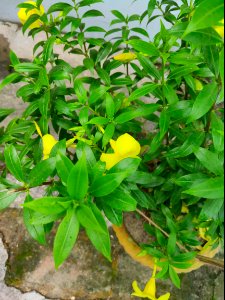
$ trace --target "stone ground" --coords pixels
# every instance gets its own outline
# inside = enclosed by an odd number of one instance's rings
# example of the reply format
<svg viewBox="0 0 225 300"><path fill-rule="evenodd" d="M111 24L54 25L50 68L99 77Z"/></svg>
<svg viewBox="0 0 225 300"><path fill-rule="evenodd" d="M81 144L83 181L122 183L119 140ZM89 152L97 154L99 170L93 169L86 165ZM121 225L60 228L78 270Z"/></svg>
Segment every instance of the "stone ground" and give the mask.
<svg viewBox="0 0 225 300"><path fill-rule="evenodd" d="M143 287L151 274L151 270L143 267L130 259L119 245L112 232L112 241L114 262L112 266L93 249L84 233L80 234L78 242L72 254L66 263L57 272L54 268L52 256L52 237L50 236L46 247L40 246L31 240L24 227L22 217L22 212L17 203L14 207L0 213L0 300L41 300L45 299L70 300L129 300L133 299L130 295L132 291L131 284L134 279L138 280ZM181 275L182 283L182 289L178 290L168 282L158 282L159 295L168 291L172 293L171 300L224 300L224 274L221 270L206 266L189 274ZM32 43L27 44L24 39L21 43L21 32L16 25L4 24L0 24L0 81L7 73L9 46L23 58L30 59ZM24 104L15 96L18 85L10 85L0 92L0 107L11 107L17 109L14 115L20 115L24 108ZM2 126L8 124L9 118L0 124ZM40 195L41 191L35 190L36 196ZM22 195L19 201L23 199Z"/></svg>

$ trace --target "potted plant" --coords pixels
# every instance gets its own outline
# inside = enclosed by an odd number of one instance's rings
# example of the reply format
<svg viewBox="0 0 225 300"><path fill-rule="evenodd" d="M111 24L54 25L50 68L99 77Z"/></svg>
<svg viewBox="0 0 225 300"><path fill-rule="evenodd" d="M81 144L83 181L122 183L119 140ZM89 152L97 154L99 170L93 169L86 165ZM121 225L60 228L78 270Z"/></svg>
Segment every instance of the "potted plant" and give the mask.
<svg viewBox="0 0 225 300"><path fill-rule="evenodd" d="M20 194L24 194L23 212L25 225L33 238L42 244L46 244L46 237L55 223L59 224L54 243L54 258L56 269L66 260L74 246L80 229L84 228L92 243L107 259L111 260L110 238L105 219L111 222L120 242L133 258L155 270L143 293L134 282L134 296L156 300L155 278L166 279L170 277L176 286L181 287L178 273L191 271L206 263L222 267L222 262L213 258L223 242L223 160L224 142L222 109L224 80L223 0L182 0L182 6L173 1L149 1L148 6L142 15L125 16L118 10L111 11L114 17L109 30L98 26L87 26L86 19L104 17L103 12L94 8L95 3L105 2L101 0L71 0L71 3L56 2L46 11L41 0L19 3L19 18L23 25L23 32L35 38L41 32L46 32L46 40L38 42L34 48L33 62L21 62L14 51L10 53L11 65L14 71L1 82L0 89L9 83L24 82L23 86L16 92L28 105L20 118L13 119L6 128L1 128L0 210L8 207ZM124 213L133 214L134 218L143 220L143 229L150 242L136 243L132 238L132 233L123 217ZM54 49L57 44L71 55L79 55L81 64L72 66L61 58ZM33 187L46 186L45 194L40 199L33 199L30 192ZM160 29L155 36L151 36L151 25L157 21ZM1 120L11 113L11 109L0 109ZM7 174L11 175L18 181L8 180ZM170 295L166 294L158 299L169 299Z"/></svg>

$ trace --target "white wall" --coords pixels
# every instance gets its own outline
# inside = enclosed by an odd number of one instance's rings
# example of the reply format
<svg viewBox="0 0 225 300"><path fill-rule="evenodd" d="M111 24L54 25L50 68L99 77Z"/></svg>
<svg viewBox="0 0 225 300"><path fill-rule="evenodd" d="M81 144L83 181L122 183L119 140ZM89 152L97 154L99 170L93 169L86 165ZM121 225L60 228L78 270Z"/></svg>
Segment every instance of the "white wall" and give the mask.
<svg viewBox="0 0 225 300"><path fill-rule="evenodd" d="M111 15L110 11L114 9L121 10L124 14L128 14L141 13L147 6L148 0L138 0L134 3L132 4L133 0L105 0L105 4L97 4L96 3L95 8L100 9L105 12L106 20L102 22L104 23L108 23L111 17ZM19 10L15 7L19 4L23 2L24 1L18 0L0 0L0 20L2 20L16 22L18 21L17 16L17 10ZM48 7L56 2L56 0L44 0L43 3L47 10ZM59 0L59 2L65 2L72 3L72 1L70 0Z"/></svg>

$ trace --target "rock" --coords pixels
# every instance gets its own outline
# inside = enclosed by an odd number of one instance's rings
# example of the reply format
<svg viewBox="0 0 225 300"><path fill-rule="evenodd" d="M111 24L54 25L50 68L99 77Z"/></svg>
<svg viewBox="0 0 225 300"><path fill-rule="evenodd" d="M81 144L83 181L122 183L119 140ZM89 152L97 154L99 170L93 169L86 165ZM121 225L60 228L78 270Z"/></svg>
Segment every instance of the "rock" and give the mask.
<svg viewBox="0 0 225 300"><path fill-rule="evenodd" d="M113 233L112 234L113 263L111 264L98 253L90 243L84 232L80 233L78 241L70 257L59 270L55 270L52 255L52 234L49 238L47 247L41 246L31 239L23 225L22 211L17 209L8 209L0 214L0 231L4 238L4 243L7 248L9 255L5 280L6 284L17 288L24 292L35 291L48 298L60 299L91 300L128 300L133 299L130 295L132 291L131 284L133 280L137 280L143 288L151 274L151 270L140 265L127 256L118 243ZM178 290L169 282L158 282L158 293L161 295L166 292L170 291L172 295L170 300L220 300L224 299L222 291L223 275L222 271L209 267L203 267L203 268L190 274L182 275L182 289ZM33 298L26 298L30 300Z"/></svg>

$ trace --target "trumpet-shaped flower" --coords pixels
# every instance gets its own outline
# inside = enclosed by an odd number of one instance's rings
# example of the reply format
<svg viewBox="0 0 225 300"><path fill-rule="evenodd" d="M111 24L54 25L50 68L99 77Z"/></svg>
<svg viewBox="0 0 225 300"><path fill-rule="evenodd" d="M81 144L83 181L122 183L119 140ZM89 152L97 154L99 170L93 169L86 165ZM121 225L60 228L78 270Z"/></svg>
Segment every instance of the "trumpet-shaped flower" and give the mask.
<svg viewBox="0 0 225 300"><path fill-rule="evenodd" d="M42 140L43 146L43 160L44 160L48 159L52 149L58 142L55 138L55 137L49 134L47 134L43 136L41 131L40 128L36 122L34 122L36 129L38 133Z"/></svg>
<svg viewBox="0 0 225 300"><path fill-rule="evenodd" d="M221 37L224 38L224 20L223 20L219 23L222 25L214 26L214 28Z"/></svg>
<svg viewBox="0 0 225 300"><path fill-rule="evenodd" d="M111 140L110 142L111 146L114 151L115 152L111 154L107 154L103 153L101 157L101 161L106 163L106 169L108 170L110 169L117 164L122 160L126 158L135 158L140 154L141 148L140 144L130 135L129 134L125 134L121 136L120 136L117 141Z"/></svg>
<svg viewBox="0 0 225 300"><path fill-rule="evenodd" d="M133 282L133 286L134 292L132 295L140 298L146 298L152 300L168 300L170 297L170 293L166 293L166 294L158 298L156 298L156 280L155 278L157 269L156 265L155 265L152 277L151 277L144 290L145 291L141 291L136 281Z"/></svg>
<svg viewBox="0 0 225 300"><path fill-rule="evenodd" d="M124 53L114 56L114 60L119 61L123 63L128 63L136 59L137 57L138 56L134 53L130 52L128 53Z"/></svg>
<svg viewBox="0 0 225 300"><path fill-rule="evenodd" d="M36 7L36 8L29 10L26 9L28 8L21 8L18 13L18 18L19 18L21 23L24 24L25 24L29 17L30 17L33 15L37 15L41 16L44 14L45 10L43 5L40 5L40 8L38 8L36 2L34 1L27 1L26 4L31 4ZM37 19L39 20L37 20L28 27L31 29L38 28L43 24L41 20Z"/></svg>

